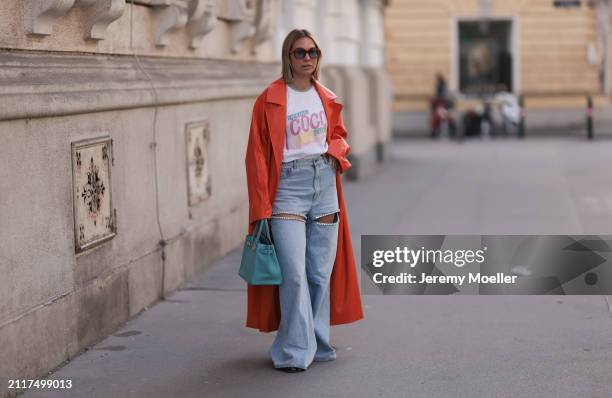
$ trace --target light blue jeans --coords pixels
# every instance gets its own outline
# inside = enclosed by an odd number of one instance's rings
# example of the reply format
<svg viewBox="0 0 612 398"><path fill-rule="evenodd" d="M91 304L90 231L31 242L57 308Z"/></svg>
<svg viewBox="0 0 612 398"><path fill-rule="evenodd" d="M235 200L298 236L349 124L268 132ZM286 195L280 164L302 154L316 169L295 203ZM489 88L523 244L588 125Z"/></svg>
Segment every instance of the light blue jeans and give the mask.
<svg viewBox="0 0 612 398"><path fill-rule="evenodd" d="M336 254L339 220L339 211L336 184L336 171L331 157L322 156L299 159L282 164L281 175L272 212L271 229L277 255L281 269L283 281L279 287L281 314L280 325L270 351L270 355L275 367L297 367L305 369L314 361L329 361L336 358L336 353L330 342L330 303L329 288L331 274ZM320 217L336 213L334 221L329 223L317 222ZM301 221L278 215L282 213L301 216Z"/></svg>

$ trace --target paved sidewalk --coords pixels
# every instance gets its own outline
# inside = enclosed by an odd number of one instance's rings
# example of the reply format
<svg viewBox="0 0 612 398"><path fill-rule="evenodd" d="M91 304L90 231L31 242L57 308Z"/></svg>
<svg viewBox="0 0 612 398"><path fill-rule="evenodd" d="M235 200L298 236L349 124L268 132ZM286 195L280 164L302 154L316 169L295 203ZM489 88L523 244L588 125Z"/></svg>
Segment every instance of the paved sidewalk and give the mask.
<svg viewBox="0 0 612 398"><path fill-rule="evenodd" d="M24 397L292 397L612 397L612 298L603 296L363 296L365 320L332 328L332 343L339 349L337 361L313 364L306 373L286 374L274 370L267 354L275 333L264 334L244 327L246 296L242 280L236 275L240 254L235 250L205 273L190 281L166 301L158 303L115 333L50 376L54 379L72 379L74 388L67 392L25 393ZM400 141L393 147L390 160L365 181L344 184L357 255L360 234L438 234L461 233L490 234L603 234L612 232L612 140L589 142L570 139L545 139L524 141L469 141L464 143L417 141Z"/></svg>

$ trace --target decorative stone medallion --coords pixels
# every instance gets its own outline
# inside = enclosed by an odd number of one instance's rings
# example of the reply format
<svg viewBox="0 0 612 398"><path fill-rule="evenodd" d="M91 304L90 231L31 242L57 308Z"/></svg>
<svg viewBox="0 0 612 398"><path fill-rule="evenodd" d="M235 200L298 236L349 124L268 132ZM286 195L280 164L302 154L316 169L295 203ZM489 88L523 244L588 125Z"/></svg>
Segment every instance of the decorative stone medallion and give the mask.
<svg viewBox="0 0 612 398"><path fill-rule="evenodd" d="M211 182L208 152L208 146L210 139L209 123L207 119L199 122L188 123L186 126L187 170L188 180L188 205L192 206L207 199L211 194Z"/></svg>
<svg viewBox="0 0 612 398"><path fill-rule="evenodd" d="M115 236L116 230L115 216L112 208L110 184L110 169L112 162L112 140L106 136L72 143L73 196L75 235L75 249L77 253L86 250L103 242Z"/></svg>

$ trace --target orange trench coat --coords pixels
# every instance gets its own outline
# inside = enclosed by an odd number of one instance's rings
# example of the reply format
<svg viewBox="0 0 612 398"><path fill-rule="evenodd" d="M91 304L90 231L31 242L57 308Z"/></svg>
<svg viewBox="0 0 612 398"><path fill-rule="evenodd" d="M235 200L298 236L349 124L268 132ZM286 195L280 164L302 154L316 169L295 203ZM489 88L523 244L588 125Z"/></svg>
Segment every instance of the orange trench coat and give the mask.
<svg viewBox="0 0 612 398"><path fill-rule="evenodd" d="M253 110L245 161L246 167L249 202L249 235L253 231L257 220L271 217L273 205L280 176L281 166L286 138L286 84L281 77L269 85L256 100ZM346 156L350 149L346 141L347 133L341 114L342 105L335 101L336 95L317 81L313 80L316 89L321 99L328 123L327 137L328 154L337 159L340 166L336 173L336 184L340 211L338 245L330 283L330 324L335 325L353 322L363 318L362 307L346 208L342 191L340 174L347 170L351 165ZM248 304L246 326L265 332L277 330L280 322L280 306L278 286L257 286L248 284Z"/></svg>

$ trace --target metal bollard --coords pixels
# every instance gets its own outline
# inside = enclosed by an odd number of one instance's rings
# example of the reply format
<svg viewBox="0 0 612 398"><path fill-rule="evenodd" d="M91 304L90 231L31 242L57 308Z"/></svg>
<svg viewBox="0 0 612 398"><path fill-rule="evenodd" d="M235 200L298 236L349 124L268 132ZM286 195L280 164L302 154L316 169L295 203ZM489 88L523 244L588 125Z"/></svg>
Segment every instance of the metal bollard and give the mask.
<svg viewBox="0 0 612 398"><path fill-rule="evenodd" d="M591 95L587 96L587 138L589 139L593 139L594 137L593 124L593 101Z"/></svg>
<svg viewBox="0 0 612 398"><path fill-rule="evenodd" d="M524 96L520 94L519 98L520 116L518 128L518 137L520 138L524 138L525 136L525 119L524 100Z"/></svg>

